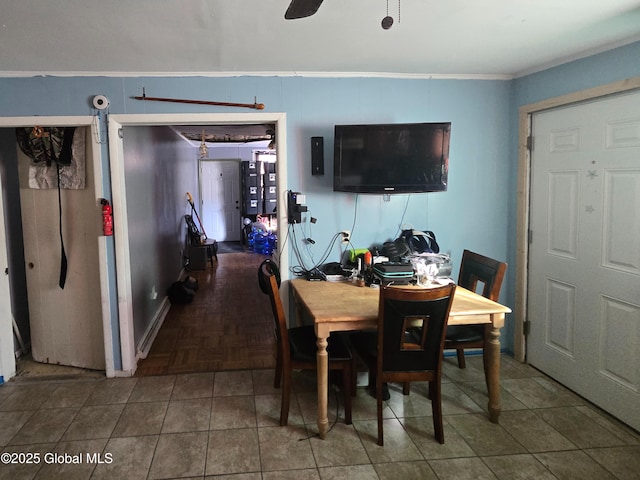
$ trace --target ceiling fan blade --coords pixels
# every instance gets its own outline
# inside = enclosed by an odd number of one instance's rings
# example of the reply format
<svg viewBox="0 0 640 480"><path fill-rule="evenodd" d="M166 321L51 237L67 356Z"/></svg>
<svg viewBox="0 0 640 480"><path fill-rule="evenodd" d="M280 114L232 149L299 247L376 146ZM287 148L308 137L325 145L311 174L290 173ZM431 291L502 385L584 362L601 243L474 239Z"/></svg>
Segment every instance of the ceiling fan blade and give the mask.
<svg viewBox="0 0 640 480"><path fill-rule="evenodd" d="M301 18L308 17L316 13L321 4L322 4L323 0L292 0L285 14L285 19L297 19Z"/></svg>

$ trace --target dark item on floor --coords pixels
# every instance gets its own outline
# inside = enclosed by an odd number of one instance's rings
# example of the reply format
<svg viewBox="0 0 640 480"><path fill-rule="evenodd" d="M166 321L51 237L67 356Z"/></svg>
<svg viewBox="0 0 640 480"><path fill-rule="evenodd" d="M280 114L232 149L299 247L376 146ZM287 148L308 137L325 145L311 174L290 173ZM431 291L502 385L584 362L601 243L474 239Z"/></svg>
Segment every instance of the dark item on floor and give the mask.
<svg viewBox="0 0 640 480"><path fill-rule="evenodd" d="M293 370L317 370L317 354L316 337L313 325L288 328L279 291L280 276L278 267L272 260L266 259L261 264L258 271L258 282L262 291L269 296L271 303L275 324L277 352L274 388L280 388L282 383L282 391L280 421L281 426L287 426L291 392L291 379ZM353 358L349 348L341 335L335 334L330 337L327 349L329 370L338 370L342 372L342 382L341 389L344 401L345 419L345 424L351 424L351 374L353 367Z"/></svg>
<svg viewBox="0 0 640 480"><path fill-rule="evenodd" d="M176 281L171 285L167 291L170 303L173 305L187 304L192 302L195 295L195 291L187 285L187 283L183 281Z"/></svg>
<svg viewBox="0 0 640 480"><path fill-rule="evenodd" d="M371 374L370 382L375 381L378 425L378 445L383 446L383 385L387 382L399 382L403 384L414 381L429 381L429 397L431 401L435 438L439 443L444 444L444 436L441 397L441 383L444 340L451 305L456 287L452 284L443 287L427 289L415 289L396 287L382 288L380 292L378 323L377 331L364 331L352 333L351 339L354 350L368 366ZM406 331L416 323L420 324L420 338L407 337Z"/></svg>

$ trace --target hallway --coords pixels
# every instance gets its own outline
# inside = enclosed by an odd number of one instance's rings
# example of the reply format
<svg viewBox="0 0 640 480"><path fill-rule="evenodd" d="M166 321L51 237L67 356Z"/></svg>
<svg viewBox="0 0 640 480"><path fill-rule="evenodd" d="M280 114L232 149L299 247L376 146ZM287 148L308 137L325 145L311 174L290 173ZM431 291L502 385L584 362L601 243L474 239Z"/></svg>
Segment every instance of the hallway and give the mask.
<svg viewBox="0 0 640 480"><path fill-rule="evenodd" d="M168 374L273 368L275 364L275 338L273 332L273 319L268 298L260 291L257 281L258 266L266 256L248 252L218 253L218 261L211 266L207 262L207 269L190 272L198 281L198 289L192 303L185 305L172 305L168 314L146 358L139 361L136 377Z"/></svg>

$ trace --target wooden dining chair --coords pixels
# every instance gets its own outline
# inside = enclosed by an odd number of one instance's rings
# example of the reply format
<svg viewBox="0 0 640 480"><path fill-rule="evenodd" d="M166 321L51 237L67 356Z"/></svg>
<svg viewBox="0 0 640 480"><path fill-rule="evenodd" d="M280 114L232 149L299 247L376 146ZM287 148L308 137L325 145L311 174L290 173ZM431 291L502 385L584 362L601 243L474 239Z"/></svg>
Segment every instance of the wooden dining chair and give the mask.
<svg viewBox="0 0 640 480"><path fill-rule="evenodd" d="M458 285L481 295L489 299L498 302L502 283L506 272L507 264L468 250L464 250L458 278ZM464 348L484 348L490 326L491 325L453 325L448 327L444 345L445 350L455 349L457 353L458 366L462 369L466 367ZM482 290L478 292L480 283Z"/></svg>
<svg viewBox="0 0 640 480"><path fill-rule="evenodd" d="M378 434L378 445L384 445L382 410L383 398L383 384L390 382L406 383L416 381L429 381L429 396L431 400L435 438L440 444L444 443L444 436L441 400L441 383L444 340L451 306L456 286L451 284L443 287L426 289L387 287L380 291L377 332L370 331L354 332L351 337L353 348L365 363L369 366L370 372L375 372L375 383L377 406ZM420 335L409 337L405 333L411 327L419 327Z"/></svg>
<svg viewBox="0 0 640 480"><path fill-rule="evenodd" d="M260 266L258 272L258 279L261 290L269 296L275 322L276 344L277 356L274 383L274 388L282 388L280 423L281 427L288 424L292 377L293 370L317 370L317 348L315 331L312 325L288 328L279 291L280 277L277 265L269 259L265 259ZM346 425L352 423L351 393L350 389L353 358L349 347L340 335L332 335L328 340L328 345L327 349L329 370L342 371L342 392L344 401L345 421Z"/></svg>

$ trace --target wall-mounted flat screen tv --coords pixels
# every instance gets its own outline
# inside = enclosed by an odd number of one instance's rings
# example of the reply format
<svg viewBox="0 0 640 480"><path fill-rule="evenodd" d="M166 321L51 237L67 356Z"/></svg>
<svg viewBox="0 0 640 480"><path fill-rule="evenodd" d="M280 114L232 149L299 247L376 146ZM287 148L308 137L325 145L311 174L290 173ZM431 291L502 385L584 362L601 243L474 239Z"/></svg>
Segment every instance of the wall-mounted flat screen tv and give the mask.
<svg viewBox="0 0 640 480"><path fill-rule="evenodd" d="M433 123L380 124L356 125L336 125L334 139L334 191L360 193L380 193L384 194L447 191L449 150L451 123L447 122Z"/></svg>

